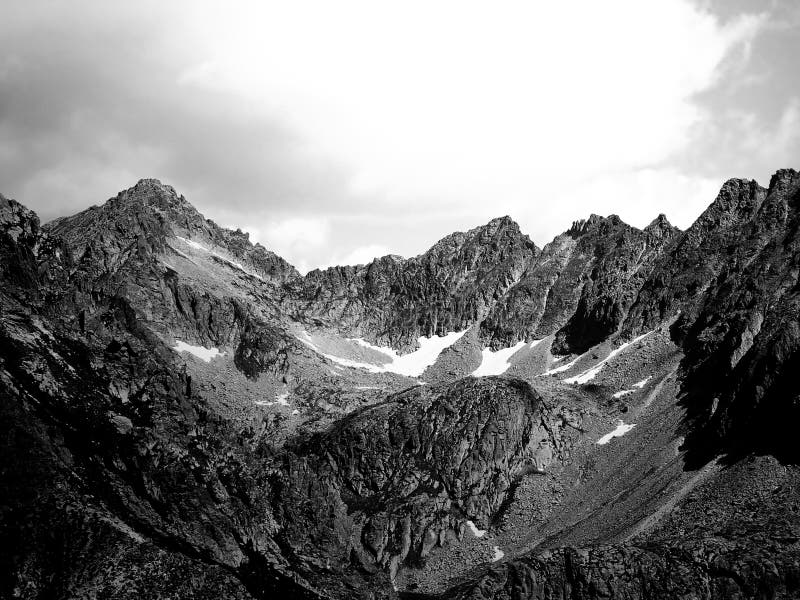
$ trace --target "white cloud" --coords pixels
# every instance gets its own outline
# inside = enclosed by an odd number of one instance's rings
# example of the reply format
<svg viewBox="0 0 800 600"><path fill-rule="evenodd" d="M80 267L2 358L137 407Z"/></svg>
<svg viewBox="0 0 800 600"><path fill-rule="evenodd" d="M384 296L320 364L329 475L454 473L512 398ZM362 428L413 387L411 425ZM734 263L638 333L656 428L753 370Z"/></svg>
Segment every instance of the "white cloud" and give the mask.
<svg viewBox="0 0 800 600"><path fill-rule="evenodd" d="M212 23L216 33L205 57L181 76L188 86L232 88L284 116L321 156L334 156L352 170L351 192L374 198L373 210L378 213L404 208L425 218L427 210L448 210L485 219L507 212L518 219L540 245L589 212L616 213L640 226L662 211L685 228L714 197L722 181L688 176L659 165L687 148L697 123L706 116L695 103L696 95L711 88L725 72L727 58L747 59L749 45L765 22L764 16L745 16L723 22L688 1L643 2L619 0L611 2L578 1L548 4L517 2L490 5L478 2L405 3L401 6L375 2L308 2L269 4L243 12L231 11Z"/></svg>
<svg viewBox="0 0 800 600"><path fill-rule="evenodd" d="M796 145L797 108L788 111L777 132L758 118L739 127L759 145L756 152L737 142L722 176L674 159L688 154L696 165L712 163L727 129L717 116L726 112L705 110L699 98L732 73L738 78L758 48L752 42L766 25L764 16L740 16L724 20L689 0L575 0L555 3L455 1L390 3L377 0L236 2L235 6L187 0L164 5L150 1L121 8L94 1L26 9L0 25L5 52L0 72L9 84L0 121L0 175L20 200L52 214L99 202L147 175L170 182L211 219L250 231L253 237L303 270L332 262L366 262L375 254L417 252L429 239L509 213L540 245L588 213L615 213L635 225L644 225L661 211L684 228L713 198L723 178L735 175L755 155L787 161ZM46 52L35 43L35 32L50 31ZM698 134L714 143L698 144Z"/></svg>
<svg viewBox="0 0 800 600"><path fill-rule="evenodd" d="M709 110L706 117L693 132L692 143L683 156L675 161L685 172L698 171L697 166L701 164L704 170L723 178L732 176L756 179L762 185L767 185L771 174L779 168L797 167L797 158L800 151L800 97L795 96L788 99L773 118L768 118L754 110L734 109Z"/></svg>
<svg viewBox="0 0 800 600"><path fill-rule="evenodd" d="M736 116L744 131L742 142L748 150L762 154L766 153L769 161L774 163L778 166L789 166L791 161L796 160L796 151L800 142L800 98L794 97L785 106L776 122L771 126L765 123L753 114L742 113Z"/></svg>
<svg viewBox="0 0 800 600"><path fill-rule="evenodd" d="M682 147L699 115L691 98L716 82L724 57L751 41L763 20L747 16L724 24L686 1L618 2L508 3L455 2L387 4L378 2L282 3L215 16L210 57L189 70L195 83L233 88L280 112L321 151L341 158L354 168L353 190L382 195L399 202L436 200L463 203L498 194L518 201L535 191L544 177L569 181L657 163Z"/></svg>
<svg viewBox="0 0 800 600"><path fill-rule="evenodd" d="M269 221L260 227L249 225L241 228L249 233L252 242L257 242L291 262L302 274L315 267L309 265L307 257L321 250L329 243L330 231L330 226L325 218L306 218L294 217L273 221Z"/></svg>
<svg viewBox="0 0 800 600"><path fill-rule="evenodd" d="M534 211L526 212L521 221L522 226L536 238L549 242L549 237L540 224L562 221L560 229L565 229L571 221L587 217L592 212L605 216L612 213L617 214L627 223L640 228L645 227L660 213L665 213L673 225L686 229L717 195L722 182L717 179L684 175L672 168L646 168L599 175L578 184L555 191L551 202L543 203Z"/></svg>
<svg viewBox="0 0 800 600"><path fill-rule="evenodd" d="M372 263L373 259L385 256L391 253L387 246L376 244L369 244L371 245L360 246L345 254L335 256L319 267L324 268L329 266L346 265L355 265Z"/></svg>

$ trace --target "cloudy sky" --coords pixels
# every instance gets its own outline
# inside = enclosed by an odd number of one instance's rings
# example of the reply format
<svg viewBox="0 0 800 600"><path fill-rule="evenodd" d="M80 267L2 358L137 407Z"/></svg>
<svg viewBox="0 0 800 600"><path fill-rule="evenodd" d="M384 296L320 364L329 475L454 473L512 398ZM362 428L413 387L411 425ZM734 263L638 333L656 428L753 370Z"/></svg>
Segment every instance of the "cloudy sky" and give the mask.
<svg viewBox="0 0 800 600"><path fill-rule="evenodd" d="M217 223L242 229L304 270L325 264L363 262L383 253L415 255L452 230L471 228L499 215L510 214L540 247L578 218L615 213L633 225L644 226L661 211L684 228L711 202L724 179L736 176L766 182L779 167L800 168L800 2L742 0L446 1L197 2L6 1L0 7L0 191L38 211L44 221L98 204L147 176L169 183Z"/></svg>

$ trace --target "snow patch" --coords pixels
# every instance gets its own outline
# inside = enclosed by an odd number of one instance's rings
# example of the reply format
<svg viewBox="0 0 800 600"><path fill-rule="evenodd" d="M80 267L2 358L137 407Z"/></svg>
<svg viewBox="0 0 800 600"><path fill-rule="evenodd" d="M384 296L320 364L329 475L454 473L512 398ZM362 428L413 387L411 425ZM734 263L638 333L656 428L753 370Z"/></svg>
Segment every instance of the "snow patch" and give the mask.
<svg viewBox="0 0 800 600"><path fill-rule="evenodd" d="M494 546L493 549L493 555L492 562L496 562L502 559L505 555L505 554L498 546Z"/></svg>
<svg viewBox="0 0 800 600"><path fill-rule="evenodd" d="M374 364L359 362L325 353L314 343L313 339L307 331L302 331L296 338L322 356L333 362L338 366L342 366L354 368L362 368L374 373L384 372L382 368ZM330 371L335 376L340 374Z"/></svg>
<svg viewBox="0 0 800 600"><path fill-rule="evenodd" d="M623 390L615 393L612 397L617 399L629 394L634 393L637 389L629 389ZM642 389L653 376L649 376L643 380L633 384L632 385L633 388Z"/></svg>
<svg viewBox="0 0 800 600"><path fill-rule="evenodd" d="M228 257L212 249L206 247L201 244L190 239L184 238L180 236L176 236L177 239L185 243L192 248L198 250L208 253L222 260L228 264L241 271L262 281L264 281L262 277L245 268L242 264L232 260Z"/></svg>
<svg viewBox="0 0 800 600"><path fill-rule="evenodd" d="M620 419L616 428L612 431L598 439L596 443L599 445L605 445L609 443L611 439L616 437L620 437L624 435L635 427L635 424L626 424Z"/></svg>
<svg viewBox="0 0 800 600"><path fill-rule="evenodd" d="M541 374L541 376L545 376L562 372L568 370L578 362L583 355L580 355L568 363L553 369L551 369ZM557 362L562 360L566 357L561 356L553 362Z"/></svg>
<svg viewBox="0 0 800 600"><path fill-rule="evenodd" d="M385 371L391 372L410 377L419 377L427 368L435 363L441 353L456 342L465 334L467 330L459 332L451 332L442 336L418 337L419 349L404 355L398 355L394 349L375 346L360 338L353 340L365 347L381 352L389 357L392 361L380 367Z"/></svg>
<svg viewBox="0 0 800 600"><path fill-rule="evenodd" d="M224 356L225 352L221 352L216 348L207 348L200 346L194 346L181 341L176 340L176 344L172 349L180 353L187 352L209 364L209 362L214 358Z"/></svg>
<svg viewBox="0 0 800 600"><path fill-rule="evenodd" d="M273 401L260 400L255 402L256 405L261 406L270 406L275 405L288 406L290 405L288 400L289 394L288 392L284 392L275 396L275 400Z"/></svg>
<svg viewBox="0 0 800 600"><path fill-rule="evenodd" d="M389 372L410 377L418 377L430 366L435 363L442 351L451 346L467 332L466 330L459 332L452 332L442 336L422 337L418 338L419 348L411 353L400 355L392 348L381 347L373 345L360 338L347 340L386 355L391 361L381 365L356 361L324 353L314 342L308 332L303 331L296 337L301 341L329 360L343 366L364 369L373 373L380 373Z"/></svg>
<svg viewBox="0 0 800 600"><path fill-rule="evenodd" d="M189 246L194 249L199 250L206 252L210 252L209 249L195 241L185 238L178 236L175 237L185 243Z"/></svg>
<svg viewBox="0 0 800 600"><path fill-rule="evenodd" d="M487 532L487 530L478 529L474 522L470 520L466 521L467 526L475 537L480 538L484 537Z"/></svg>
<svg viewBox="0 0 800 600"><path fill-rule="evenodd" d="M590 381L596 377L607 363L631 345L636 343L651 333L652 331L635 338L633 340L624 343L614 350L604 359L592 367L573 377L565 379L564 382L570 384L584 384Z"/></svg>
<svg viewBox="0 0 800 600"><path fill-rule="evenodd" d="M374 364L361 362L339 357L332 355L320 352L324 357L339 365L346 367L364 369L373 373L378 373L385 372L386 369Z"/></svg>
<svg viewBox="0 0 800 600"><path fill-rule="evenodd" d="M497 375L501 375L511 366L510 359L514 355L526 345L526 342L521 341L511 347L502 349L495 352L488 348L482 349L482 361L480 365L471 375L474 377L480 377ZM538 340L534 342L537 343L542 340Z"/></svg>

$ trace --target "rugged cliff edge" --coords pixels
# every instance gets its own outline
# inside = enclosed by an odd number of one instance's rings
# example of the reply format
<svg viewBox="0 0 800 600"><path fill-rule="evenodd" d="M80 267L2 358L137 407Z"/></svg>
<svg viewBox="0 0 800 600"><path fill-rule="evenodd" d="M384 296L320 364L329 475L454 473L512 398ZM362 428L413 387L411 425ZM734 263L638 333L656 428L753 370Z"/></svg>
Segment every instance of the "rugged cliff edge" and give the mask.
<svg viewBox="0 0 800 600"><path fill-rule="evenodd" d="M463 233L458 232L444 238L422 255L409 259L389 256L374 260L371 264L352 267L336 267L310 273L303 279L292 283L287 298L289 311L300 321L316 320L347 333L399 348L413 348L419 336L442 335L451 331L460 331L483 319L492 306L517 282L530 261L538 254L539 250L508 216L490 221L487 225Z"/></svg>

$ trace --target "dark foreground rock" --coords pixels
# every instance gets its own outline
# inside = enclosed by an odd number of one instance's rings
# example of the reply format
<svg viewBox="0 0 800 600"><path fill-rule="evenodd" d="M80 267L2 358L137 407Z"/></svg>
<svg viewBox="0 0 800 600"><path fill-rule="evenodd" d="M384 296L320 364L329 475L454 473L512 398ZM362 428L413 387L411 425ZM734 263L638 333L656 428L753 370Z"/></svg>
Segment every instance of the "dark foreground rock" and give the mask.
<svg viewBox="0 0 800 600"><path fill-rule="evenodd" d="M280 536L309 571L323 564L332 565L332 556L344 564L351 560L369 573L387 569L391 578L404 563L413 564L423 559L434 548L468 535L467 520L487 529L521 474L555 454L561 445L560 422L551 415L536 392L523 381L489 378L463 380L444 386L414 388L391 397L388 401L347 416L329 431L306 441L285 457L283 484L278 500L286 527Z"/></svg>
<svg viewBox="0 0 800 600"><path fill-rule="evenodd" d="M765 598L787 599L800 597L800 521L796 491L800 481L800 469L786 467L773 458L759 457L741 461L693 492L657 526L626 544L593 546L586 548L555 548L505 563L476 576L475 580L450 590L441 597L476 600L494 598L521 600L623 598L632 600L686 598L709 600Z"/></svg>

